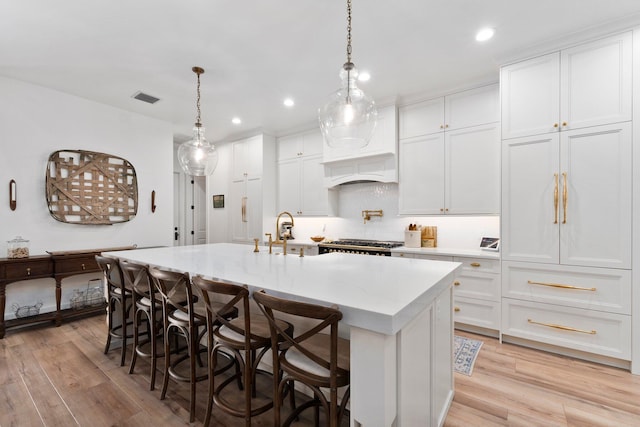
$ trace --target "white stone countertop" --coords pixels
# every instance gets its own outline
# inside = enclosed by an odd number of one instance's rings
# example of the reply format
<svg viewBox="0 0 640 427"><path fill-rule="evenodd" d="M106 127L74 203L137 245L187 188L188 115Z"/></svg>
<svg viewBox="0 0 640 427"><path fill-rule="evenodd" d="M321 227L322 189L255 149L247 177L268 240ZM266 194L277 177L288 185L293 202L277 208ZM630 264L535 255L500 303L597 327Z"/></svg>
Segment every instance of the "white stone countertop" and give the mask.
<svg viewBox="0 0 640 427"><path fill-rule="evenodd" d="M261 288L278 296L324 304L336 304L343 313L343 321L347 324L380 333L392 335L400 331L406 323L428 306L446 287L451 286L460 263L338 253L301 257L294 255L269 254L267 247L261 246L258 253L253 252L254 245L222 243L218 244L141 249L103 253L107 256L113 256L135 262L182 271L246 285L253 291Z"/></svg>
<svg viewBox="0 0 640 427"><path fill-rule="evenodd" d="M391 253L404 253L419 254L439 256L473 257L491 259L500 259L500 252L489 251L480 249L440 248L442 247L430 248L423 247L419 248L411 248L403 246L391 249Z"/></svg>

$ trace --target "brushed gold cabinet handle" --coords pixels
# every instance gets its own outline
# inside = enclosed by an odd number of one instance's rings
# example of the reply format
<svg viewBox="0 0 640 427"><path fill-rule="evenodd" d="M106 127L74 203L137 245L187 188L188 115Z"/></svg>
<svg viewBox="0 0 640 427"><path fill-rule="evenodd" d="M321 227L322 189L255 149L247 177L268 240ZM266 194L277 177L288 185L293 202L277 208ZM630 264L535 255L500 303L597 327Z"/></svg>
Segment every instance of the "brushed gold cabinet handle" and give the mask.
<svg viewBox="0 0 640 427"><path fill-rule="evenodd" d="M460 286L460 282L458 281L454 281L453 284L455 286Z"/></svg>
<svg viewBox="0 0 640 427"><path fill-rule="evenodd" d="M458 307L454 307L454 312L460 312L460 308Z"/></svg>
<svg viewBox="0 0 640 427"><path fill-rule="evenodd" d="M577 290L583 290L595 292L598 289L594 287L589 288L585 287L580 287L578 286L561 284L553 283L537 282L529 280L527 283L533 285L537 285L551 287L566 289Z"/></svg>
<svg viewBox="0 0 640 427"><path fill-rule="evenodd" d="M567 208L568 198L567 177L567 173L563 171L563 222L561 223L566 224L567 222Z"/></svg>
<svg viewBox="0 0 640 427"><path fill-rule="evenodd" d="M243 197L242 200L241 212L242 218L242 222L247 222L246 215L246 211L247 197Z"/></svg>
<svg viewBox="0 0 640 427"><path fill-rule="evenodd" d="M475 262L470 263L470 266L473 267L480 267L481 265L482 264Z"/></svg>
<svg viewBox="0 0 640 427"><path fill-rule="evenodd" d="M440 125L440 129L443 129L444 127L444 125Z"/></svg>
<svg viewBox="0 0 640 427"><path fill-rule="evenodd" d="M439 209L441 210L439 211L444 212L444 209L442 208Z"/></svg>
<svg viewBox="0 0 640 427"><path fill-rule="evenodd" d="M30 276L31 274L31 268L27 268L26 270L27 274L27 276Z"/></svg>
<svg viewBox="0 0 640 427"><path fill-rule="evenodd" d="M562 122L562 126L565 127L569 124L566 122Z"/></svg>
<svg viewBox="0 0 640 427"><path fill-rule="evenodd" d="M550 323L539 322L528 319L529 323L548 327L568 331L594 335L597 333L595 329L590 331L562 325Z"/></svg>
<svg viewBox="0 0 640 427"><path fill-rule="evenodd" d="M449 128L449 125L447 124L446 123L445 128Z"/></svg>
<svg viewBox="0 0 640 427"><path fill-rule="evenodd" d="M554 123L553 127L556 128L560 127L559 126L558 123Z"/></svg>
<svg viewBox="0 0 640 427"><path fill-rule="evenodd" d="M555 173L554 176L555 181L554 196L554 220L553 224L558 224L558 213L559 203L559 178L557 173Z"/></svg>

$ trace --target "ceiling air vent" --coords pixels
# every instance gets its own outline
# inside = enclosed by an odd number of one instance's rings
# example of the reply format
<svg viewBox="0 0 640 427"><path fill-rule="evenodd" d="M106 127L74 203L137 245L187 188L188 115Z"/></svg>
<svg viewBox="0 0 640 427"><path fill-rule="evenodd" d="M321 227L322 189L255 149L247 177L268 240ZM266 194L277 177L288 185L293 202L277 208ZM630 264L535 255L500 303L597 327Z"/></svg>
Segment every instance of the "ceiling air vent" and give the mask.
<svg viewBox="0 0 640 427"><path fill-rule="evenodd" d="M160 100L160 99L153 96L140 91L137 91L132 97L135 99L151 104L153 104Z"/></svg>

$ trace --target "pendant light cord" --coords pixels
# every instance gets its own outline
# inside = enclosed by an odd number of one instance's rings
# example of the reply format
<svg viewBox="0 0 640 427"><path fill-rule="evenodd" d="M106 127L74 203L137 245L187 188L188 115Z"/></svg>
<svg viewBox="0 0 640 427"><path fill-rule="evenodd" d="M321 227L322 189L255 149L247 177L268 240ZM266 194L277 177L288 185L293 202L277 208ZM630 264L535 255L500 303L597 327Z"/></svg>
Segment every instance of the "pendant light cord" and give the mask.
<svg viewBox="0 0 640 427"><path fill-rule="evenodd" d="M352 47L351 41L352 42L351 32L352 28L351 18L352 6L351 0L347 0L347 46L346 50L347 56L347 61L344 65L344 68L347 72L347 89L346 104L349 105L351 104L350 89L350 73L354 66L351 61Z"/></svg>
<svg viewBox="0 0 640 427"><path fill-rule="evenodd" d="M201 99L200 92L200 76L204 71L205 70L199 67L193 67L192 70L197 76L197 104L196 102L197 108L196 127L201 127L201 116L200 97Z"/></svg>
<svg viewBox="0 0 640 427"><path fill-rule="evenodd" d="M347 20L347 47L346 51L347 55L347 63L351 63L352 46L351 43L352 39L351 38L351 29L352 31L351 17L352 5L351 0L347 0L347 11L348 15Z"/></svg>

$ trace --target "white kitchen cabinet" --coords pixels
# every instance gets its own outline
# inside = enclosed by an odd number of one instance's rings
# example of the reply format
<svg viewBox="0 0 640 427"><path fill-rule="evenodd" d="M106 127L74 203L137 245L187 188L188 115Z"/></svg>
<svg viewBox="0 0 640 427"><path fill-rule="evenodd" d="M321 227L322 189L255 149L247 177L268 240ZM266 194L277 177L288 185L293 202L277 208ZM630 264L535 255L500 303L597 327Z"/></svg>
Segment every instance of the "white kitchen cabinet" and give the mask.
<svg viewBox="0 0 640 427"><path fill-rule="evenodd" d="M501 325L501 264L499 259L492 258L437 255L426 253L420 253L416 250L404 252L397 250L392 252L392 256L398 257L463 263L455 280L453 288L454 304L454 318L456 328L482 334L493 336L498 335Z"/></svg>
<svg viewBox="0 0 640 427"><path fill-rule="evenodd" d="M441 132L465 128L499 121L499 105L498 84L494 84L485 86L401 107L399 111L399 139L409 138Z"/></svg>
<svg viewBox="0 0 640 427"><path fill-rule="evenodd" d="M320 131L311 131L278 139L278 211L288 211L295 215L314 216L325 216L334 214L337 209L337 194L335 190L327 189L324 184L324 167L322 163L322 157L323 143Z"/></svg>
<svg viewBox="0 0 640 427"><path fill-rule="evenodd" d="M494 123L400 140L400 157L399 213L407 215L450 214L492 214L499 213L500 177L500 147L499 124Z"/></svg>
<svg viewBox="0 0 640 427"><path fill-rule="evenodd" d="M275 210L275 138L265 135L258 135L253 137L233 142L232 147L232 160L230 194L230 217L232 237L232 241L236 243L252 243L255 238L261 239L264 235L263 231L264 215L272 215Z"/></svg>
<svg viewBox="0 0 640 427"><path fill-rule="evenodd" d="M426 214L442 214L444 207L445 171L444 155L445 151L444 135L437 133L413 138L400 140L399 149L400 153L399 158L399 213L407 215Z"/></svg>
<svg viewBox="0 0 640 427"><path fill-rule="evenodd" d="M632 42L632 32L628 32L502 67L501 73L502 138L507 139L575 129L631 120Z"/></svg>
<svg viewBox="0 0 640 427"><path fill-rule="evenodd" d="M621 123L565 132L561 134L549 134L503 141L502 201L502 256L504 260L616 268L631 268L631 123Z"/></svg>

